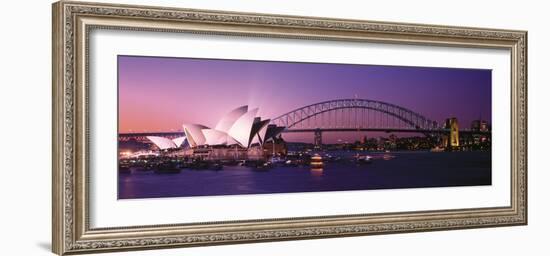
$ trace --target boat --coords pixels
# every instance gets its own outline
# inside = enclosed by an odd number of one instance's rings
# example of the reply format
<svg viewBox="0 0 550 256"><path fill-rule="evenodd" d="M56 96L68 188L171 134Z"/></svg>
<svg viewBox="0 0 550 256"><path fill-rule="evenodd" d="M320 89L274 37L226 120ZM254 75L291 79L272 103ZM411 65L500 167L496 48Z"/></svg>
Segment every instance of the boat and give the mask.
<svg viewBox="0 0 550 256"><path fill-rule="evenodd" d="M445 151L445 149L440 147L436 147L431 149L430 148L430 152L441 152Z"/></svg>
<svg viewBox="0 0 550 256"><path fill-rule="evenodd" d="M272 168L273 166L274 165L270 162L268 161L266 162L257 162L253 170L256 171L266 171Z"/></svg>
<svg viewBox="0 0 550 256"><path fill-rule="evenodd" d="M356 155L355 159L357 164L368 164L372 163L372 157L367 155Z"/></svg>
<svg viewBox="0 0 550 256"><path fill-rule="evenodd" d="M285 160L279 157L275 156L271 158L270 161L272 164L276 164L285 163Z"/></svg>
<svg viewBox="0 0 550 256"><path fill-rule="evenodd" d="M318 154L314 154L311 158L310 160L310 164L311 168L315 168L316 169L322 168L324 164L323 161L322 157Z"/></svg>
<svg viewBox="0 0 550 256"><path fill-rule="evenodd" d="M216 162L214 163L212 163L209 167L210 170L219 171L223 169L223 167L222 163Z"/></svg>
<svg viewBox="0 0 550 256"><path fill-rule="evenodd" d="M119 165L119 170L118 168L119 173L127 174L131 173L131 171L129 167L125 165Z"/></svg>
<svg viewBox="0 0 550 256"><path fill-rule="evenodd" d="M286 163L283 163L287 166L295 167L298 166L298 162L295 160L290 160L290 159L284 162Z"/></svg>
<svg viewBox="0 0 550 256"><path fill-rule="evenodd" d="M238 161L234 160L222 160L221 163L222 165L229 166L236 166L240 163Z"/></svg>
<svg viewBox="0 0 550 256"><path fill-rule="evenodd" d="M120 160L118 166L118 172L126 174L131 173L131 165L129 161L125 159L126 160Z"/></svg>
<svg viewBox="0 0 550 256"><path fill-rule="evenodd" d="M175 164L171 163L160 163L154 170L154 172L160 174L178 173L181 171Z"/></svg>
<svg viewBox="0 0 550 256"><path fill-rule="evenodd" d="M199 160L195 160L190 164L190 168L194 170L203 170L208 169L209 165L206 161Z"/></svg>

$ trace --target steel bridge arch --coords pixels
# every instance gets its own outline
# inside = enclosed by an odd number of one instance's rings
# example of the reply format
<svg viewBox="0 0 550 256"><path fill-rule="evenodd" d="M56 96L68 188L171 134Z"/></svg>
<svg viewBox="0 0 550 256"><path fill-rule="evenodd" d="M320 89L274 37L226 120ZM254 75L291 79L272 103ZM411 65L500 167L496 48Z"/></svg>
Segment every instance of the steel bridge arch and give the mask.
<svg viewBox="0 0 550 256"><path fill-rule="evenodd" d="M346 109L366 109L376 111L400 120L409 125L411 129L424 130L435 130L439 128L439 124L438 123L427 118L420 114L413 111L397 105L380 101L365 99L339 99L337 100L333 100L321 102L309 105L293 110L275 118L270 123L286 127L286 129L290 129L299 124L309 119L327 112Z"/></svg>

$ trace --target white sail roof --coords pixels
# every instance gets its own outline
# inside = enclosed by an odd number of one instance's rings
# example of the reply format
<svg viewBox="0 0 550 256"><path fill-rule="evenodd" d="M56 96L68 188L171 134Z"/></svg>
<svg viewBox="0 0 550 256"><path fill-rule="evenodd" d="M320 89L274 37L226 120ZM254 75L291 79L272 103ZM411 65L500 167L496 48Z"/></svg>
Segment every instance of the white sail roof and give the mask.
<svg viewBox="0 0 550 256"><path fill-rule="evenodd" d="M248 110L248 106L246 105L235 109L223 116L221 120L219 121L215 127L215 130L221 131L227 133L228 133L230 129L239 118L245 114Z"/></svg>
<svg viewBox="0 0 550 256"><path fill-rule="evenodd" d="M264 125L266 126L262 127L258 133L258 134L260 138L261 144L265 143L265 142L267 138L266 138L268 127L268 125ZM268 123L269 125L269 122Z"/></svg>
<svg viewBox="0 0 550 256"><path fill-rule="evenodd" d="M164 137L154 136L147 136L147 140L148 139L155 144L158 148L162 150L181 147L180 146L185 142L186 138L187 137L179 137L172 140Z"/></svg>
<svg viewBox="0 0 550 256"><path fill-rule="evenodd" d="M206 144L211 145L223 145L227 144L228 138L227 140L228 134L226 133L218 130L212 129L203 129L202 132L204 135L206 139Z"/></svg>
<svg viewBox="0 0 550 256"><path fill-rule="evenodd" d="M255 118L259 108L255 108L238 118L229 130L228 134L235 140L243 147L249 147L250 137Z"/></svg>
<svg viewBox="0 0 550 256"><path fill-rule="evenodd" d="M183 136L181 137L180 137L172 139L173 143L174 142L177 147L181 147L184 143L186 139L186 138L187 137Z"/></svg>
<svg viewBox="0 0 550 256"><path fill-rule="evenodd" d="M170 139L162 137L156 136L147 136L147 140L148 139L156 145L159 149L163 150L173 148L177 148L178 146Z"/></svg>
<svg viewBox="0 0 550 256"><path fill-rule="evenodd" d="M272 140L282 132L285 128L286 127L281 127L274 125L271 124L267 126L267 130L265 134L264 140L264 144L267 141Z"/></svg>
<svg viewBox="0 0 550 256"><path fill-rule="evenodd" d="M254 144L258 144L263 145L264 139L267 129L267 127L270 121L268 118L267 120L263 120L259 122L254 124L254 128L251 135L252 137L250 144L250 145Z"/></svg>
<svg viewBox="0 0 550 256"><path fill-rule="evenodd" d="M188 142L191 147L201 146L206 144L206 139L203 133L202 132L203 129L208 129L208 127L202 125L196 124L183 124L184 133L185 133Z"/></svg>

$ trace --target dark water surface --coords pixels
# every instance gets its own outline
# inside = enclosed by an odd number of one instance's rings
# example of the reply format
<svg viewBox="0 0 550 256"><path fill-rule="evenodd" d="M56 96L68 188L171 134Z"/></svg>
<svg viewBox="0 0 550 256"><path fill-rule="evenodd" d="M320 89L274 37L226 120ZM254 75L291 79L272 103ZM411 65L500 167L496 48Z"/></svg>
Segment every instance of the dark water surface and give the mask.
<svg viewBox="0 0 550 256"><path fill-rule="evenodd" d="M302 192L356 190L435 187L486 185L491 185L491 152L393 152L388 154L384 153L368 153L376 158L371 164L357 165L353 162L347 161L326 163L322 171L312 170L308 167L299 167L277 166L265 172L253 171L251 167L239 166L225 166L222 171L182 169L180 173L172 174L159 174L152 171L143 171L133 170L128 174L119 174L118 189L119 199L173 197L252 194ZM354 152L340 152L340 154L350 156Z"/></svg>

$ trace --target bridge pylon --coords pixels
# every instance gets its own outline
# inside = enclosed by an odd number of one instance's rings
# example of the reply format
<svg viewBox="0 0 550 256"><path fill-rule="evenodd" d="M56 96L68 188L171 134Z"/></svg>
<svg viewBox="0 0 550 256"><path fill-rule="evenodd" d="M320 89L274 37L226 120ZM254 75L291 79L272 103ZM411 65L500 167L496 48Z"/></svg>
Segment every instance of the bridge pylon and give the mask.
<svg viewBox="0 0 550 256"><path fill-rule="evenodd" d="M321 149L322 147L322 133L321 129L317 128L314 132L314 148L317 149Z"/></svg>
<svg viewBox="0 0 550 256"><path fill-rule="evenodd" d="M447 135L445 143L447 150L454 150L458 149L460 145L459 132L459 126L457 118L453 117L446 119L445 126L445 128L450 131Z"/></svg>

